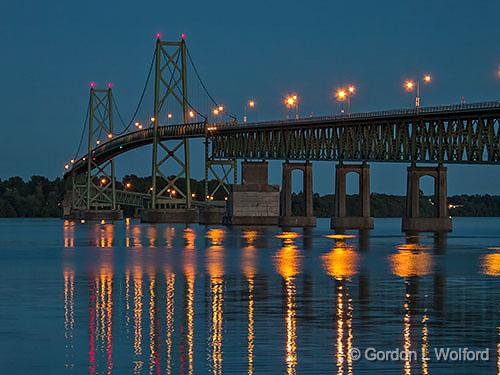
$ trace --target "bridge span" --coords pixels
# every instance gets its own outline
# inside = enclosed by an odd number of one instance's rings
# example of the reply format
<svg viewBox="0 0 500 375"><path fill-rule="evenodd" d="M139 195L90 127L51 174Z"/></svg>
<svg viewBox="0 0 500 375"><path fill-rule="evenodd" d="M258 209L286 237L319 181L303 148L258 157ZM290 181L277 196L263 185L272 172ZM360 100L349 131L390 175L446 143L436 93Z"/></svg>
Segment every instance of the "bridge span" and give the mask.
<svg viewBox="0 0 500 375"><path fill-rule="evenodd" d="M374 227L370 212L370 162L408 163L406 212L402 226L405 231L450 231L451 227L447 201L447 164L500 164L500 101L421 108L396 110L249 123L238 123L233 115L230 122L209 121L207 113L212 111L215 117L227 111L208 92L195 67L183 38L179 41L164 41L157 37L155 52L140 101L129 124L125 124L118 111L111 88L99 89L92 83L85 130L88 136L87 151L82 157L67 164L65 178L72 183L65 206L65 214L76 218L121 217L120 204L142 208L142 220L146 222L220 223L252 225L314 226L313 208L312 163L316 161L335 161L335 210L332 214L331 227L338 229L358 228L367 229ZM149 194L116 188L115 161L117 156L150 143L152 152L151 184ZM201 197L191 192L190 155L190 139L204 139L205 191ZM291 207L291 175L293 170L300 170L303 175L305 217L293 217ZM431 176L435 181L434 217L421 217L420 212L420 180L421 176ZM154 69L153 113L149 125L137 124L137 131L129 131L144 96ZM213 109L203 112L188 95L187 72L191 66ZM352 217L346 213L346 176L350 173L359 174L359 212ZM268 183L268 160L283 160L283 171L281 189ZM113 115L116 111L124 127L123 134L115 132ZM182 118L178 125L164 125L173 118ZM239 185L237 173L240 160L242 175ZM215 186L209 186L209 180L216 180Z"/></svg>

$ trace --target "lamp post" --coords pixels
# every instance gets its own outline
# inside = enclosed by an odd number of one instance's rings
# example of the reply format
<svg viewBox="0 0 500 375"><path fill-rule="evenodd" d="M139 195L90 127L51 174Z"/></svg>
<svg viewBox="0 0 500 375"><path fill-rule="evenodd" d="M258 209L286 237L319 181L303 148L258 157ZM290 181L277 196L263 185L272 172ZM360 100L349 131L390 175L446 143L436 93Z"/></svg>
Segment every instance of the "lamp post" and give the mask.
<svg viewBox="0 0 500 375"><path fill-rule="evenodd" d="M420 80L407 80L404 82L404 86L406 90L406 91L411 92L415 89L415 107L418 113L418 111L421 105L421 93ZM425 84L429 84L432 82L432 78L430 74L425 74L422 78L422 82Z"/></svg>
<svg viewBox="0 0 500 375"><path fill-rule="evenodd" d="M341 88L336 91L335 95L338 101L342 103L344 102L347 101L347 113L350 113L351 107L351 97L355 95L357 88L353 85L348 85L348 87L346 88ZM343 104L342 104L341 111L343 113L344 113L344 109Z"/></svg>
<svg viewBox="0 0 500 375"><path fill-rule="evenodd" d="M298 119L299 119L299 115L298 106L299 99L297 94L292 94L294 95L290 95L284 98L284 103L287 108L291 109L295 109L295 118Z"/></svg>
<svg viewBox="0 0 500 375"><path fill-rule="evenodd" d="M248 101L245 106L244 113L243 122L246 123L247 121L247 110L255 108L255 104L256 104L254 100L252 99L248 100Z"/></svg>

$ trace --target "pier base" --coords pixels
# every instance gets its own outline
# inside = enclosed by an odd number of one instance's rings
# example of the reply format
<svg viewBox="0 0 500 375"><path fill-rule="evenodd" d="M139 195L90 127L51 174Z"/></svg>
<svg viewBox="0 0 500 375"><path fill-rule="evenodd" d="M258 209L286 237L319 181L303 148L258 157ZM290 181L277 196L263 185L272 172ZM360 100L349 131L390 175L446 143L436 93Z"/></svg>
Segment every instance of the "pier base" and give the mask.
<svg viewBox="0 0 500 375"><path fill-rule="evenodd" d="M70 215L63 218L77 220L95 221L99 221L104 220L108 221L123 220L123 210L71 210Z"/></svg>
<svg viewBox="0 0 500 375"><path fill-rule="evenodd" d="M281 215L279 219L279 225L285 227L316 227L316 219L313 214L313 206L312 165L310 161L303 163L296 163L284 162L282 168L283 168L281 198ZM305 212L305 216L292 216L292 174L293 170L300 170L303 174L303 191Z"/></svg>
<svg viewBox="0 0 500 375"><path fill-rule="evenodd" d="M413 165L407 168L407 187L406 210L405 216L402 220L402 231L407 232L448 232L452 231L452 221L448 214L447 193L447 168L442 165L435 167L419 167ZM431 176L434 180L434 217L422 217L420 214L420 178L424 176Z"/></svg>
<svg viewBox="0 0 500 375"><path fill-rule="evenodd" d="M367 163L361 164L339 164L336 166L335 181L335 216L331 218L330 227L333 229L359 229L366 230L374 228L374 222L370 212L370 169ZM350 172L359 174L360 216L348 216L346 205L347 201L346 184L346 176Z"/></svg>
<svg viewBox="0 0 500 375"><path fill-rule="evenodd" d="M198 214L198 210L194 208L167 208L163 209L145 209L142 211L141 222L146 223L180 223L189 224L198 223L199 216Z"/></svg>
<svg viewBox="0 0 500 375"><path fill-rule="evenodd" d="M402 231L407 232L452 232L452 219L444 217L440 218L428 218L424 217L416 218L408 218L404 217L402 220Z"/></svg>
<svg viewBox="0 0 500 375"><path fill-rule="evenodd" d="M199 215L199 223L203 225L216 225L223 224L224 217L226 216L226 208L220 207L204 207L200 208Z"/></svg>
<svg viewBox="0 0 500 375"><path fill-rule="evenodd" d="M361 229L359 230L374 229L374 221L372 217L332 217L330 224L331 229Z"/></svg>
<svg viewBox="0 0 500 375"><path fill-rule="evenodd" d="M268 162L242 162L242 184L236 184L231 186L231 193L229 197L227 215L224 219L224 223L230 225L259 226L279 225L279 187L268 184Z"/></svg>

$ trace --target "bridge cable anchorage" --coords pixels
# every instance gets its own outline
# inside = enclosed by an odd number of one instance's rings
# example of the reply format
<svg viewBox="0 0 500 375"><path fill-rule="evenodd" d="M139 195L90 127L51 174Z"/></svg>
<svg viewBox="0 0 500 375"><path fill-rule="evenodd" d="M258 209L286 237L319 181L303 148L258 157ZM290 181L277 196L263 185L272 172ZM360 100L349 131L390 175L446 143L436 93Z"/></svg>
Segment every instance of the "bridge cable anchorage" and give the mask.
<svg viewBox="0 0 500 375"><path fill-rule="evenodd" d="M127 132L130 127L133 123L142 105L143 100L148 86L153 68L155 60L155 52L153 54L148 72L144 86L137 105L129 122L125 127L123 119L119 111L116 102L116 98L114 101L114 106L120 120L125 129L115 135L119 136Z"/></svg>
<svg viewBox="0 0 500 375"><path fill-rule="evenodd" d="M194 72L202 87L207 95L215 106L219 105L210 93L207 88L200 76L196 67L193 60L188 47L186 47L186 49L189 61L194 70ZM237 117L233 114L226 112L228 116L232 118L233 120L237 120Z"/></svg>

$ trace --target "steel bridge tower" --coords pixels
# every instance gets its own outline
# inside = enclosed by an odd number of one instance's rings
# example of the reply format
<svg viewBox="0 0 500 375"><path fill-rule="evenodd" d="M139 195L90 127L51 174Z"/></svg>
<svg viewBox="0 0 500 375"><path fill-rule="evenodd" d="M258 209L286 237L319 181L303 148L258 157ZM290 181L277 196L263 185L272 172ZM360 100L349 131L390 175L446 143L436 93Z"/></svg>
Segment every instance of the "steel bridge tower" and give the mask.
<svg viewBox="0 0 500 375"><path fill-rule="evenodd" d="M156 209L171 207L180 207L191 208L192 202L190 179L190 163L189 140L185 138L176 142L162 142L159 132L159 127L162 120L166 118L167 108L167 101L172 102L174 107L181 108L183 124L187 124L189 120L189 107L187 88L187 56L185 40L175 41L163 41L157 37L155 53L155 69L154 108L152 122L153 126L152 165L151 208ZM167 174L166 170L167 166L175 166L179 171L173 176ZM179 178L184 178L184 186L180 186ZM172 111L173 106L168 108Z"/></svg>
<svg viewBox="0 0 500 375"><path fill-rule="evenodd" d="M116 195L115 165L113 158L100 164L96 162L94 156L95 150L100 144L110 140L113 136L113 99L111 86L106 89L96 89L92 83L90 90L88 121L88 134L87 155L84 159L86 166L86 172L79 176L73 176L73 186L74 208L80 210L117 210Z"/></svg>

